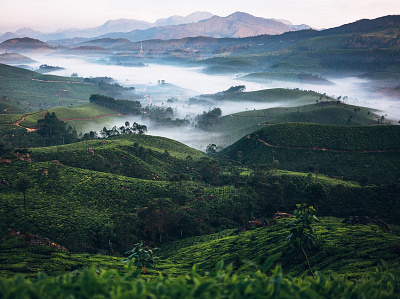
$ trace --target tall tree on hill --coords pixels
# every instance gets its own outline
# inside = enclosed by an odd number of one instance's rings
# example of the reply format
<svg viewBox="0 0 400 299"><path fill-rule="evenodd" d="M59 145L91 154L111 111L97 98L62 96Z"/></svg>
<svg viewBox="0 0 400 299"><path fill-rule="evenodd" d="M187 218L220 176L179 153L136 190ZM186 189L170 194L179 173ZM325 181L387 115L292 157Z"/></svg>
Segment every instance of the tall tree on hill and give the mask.
<svg viewBox="0 0 400 299"><path fill-rule="evenodd" d="M40 118L37 122L38 129L37 133L44 138L44 145L47 146L53 145L68 144L77 141L77 134L75 130L62 121L59 120L54 112L52 113L47 113L42 120Z"/></svg>
<svg viewBox="0 0 400 299"><path fill-rule="evenodd" d="M313 206L308 206L304 203L295 205L297 208L294 212L296 219L287 225L287 227L291 227L290 233L286 239L290 241L294 246L299 247L302 251L305 257L312 276L315 278L312 270L310 264L308 257L304 249L304 247L310 248L317 243L317 237L314 228L312 224L319 221L315 214L315 210Z"/></svg>
<svg viewBox="0 0 400 299"><path fill-rule="evenodd" d="M26 200L26 191L32 187L32 182L29 177L24 174L20 174L19 177L15 183L15 186L17 190L22 192L23 194L24 206L25 214L25 216L27 211Z"/></svg>

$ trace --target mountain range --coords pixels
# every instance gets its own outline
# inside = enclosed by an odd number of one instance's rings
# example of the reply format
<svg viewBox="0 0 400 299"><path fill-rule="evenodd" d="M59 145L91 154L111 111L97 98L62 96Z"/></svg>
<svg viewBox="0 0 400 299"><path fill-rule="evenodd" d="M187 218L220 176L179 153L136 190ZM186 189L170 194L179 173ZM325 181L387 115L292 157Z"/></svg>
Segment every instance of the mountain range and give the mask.
<svg viewBox="0 0 400 299"><path fill-rule="evenodd" d="M127 33L121 33L94 39L76 38L45 43L39 40L30 38L16 38L5 41L0 44L0 50L10 52L46 51L67 48L77 48L96 50L106 50L120 52L139 51L142 46L144 51L162 52L167 51L181 51L185 49L197 50L206 53L219 53L223 51L245 51L249 54L263 53L281 50L292 46L297 43L296 49L303 52L314 49L332 49L363 48L367 47L374 48L389 48L399 44L398 29L400 22L400 15L386 16L371 20L364 19L334 28L319 31L310 29L298 31L290 30L282 34L261 34L261 26L249 28L251 21L259 20L259 24L269 24L269 28L282 29L288 29L288 25L275 21L258 18L242 13L236 13L224 18L214 16L209 19L195 23L181 25L158 27L145 30L137 30ZM201 35L199 27L210 34L229 35L235 35L229 38L218 38ZM173 38L173 36L189 34L194 32L195 27L198 34L193 37ZM234 37L241 34L245 35L246 29L255 36L240 38ZM242 26L234 27L227 27L226 23L235 24L242 24ZM361 38L361 34L370 34ZM260 31L256 33L257 27ZM188 28L194 29L191 32Z"/></svg>
<svg viewBox="0 0 400 299"><path fill-rule="evenodd" d="M8 32L0 36L0 42L14 38L28 37L37 39L48 42L55 45L63 44L63 40L78 39L80 43L85 40L97 37L126 38L132 41L136 41L155 38L162 39L173 39L198 36L221 37L241 37L252 36L262 34L278 34L289 31L311 28L307 25L294 25L290 22L285 20L266 19L257 17L241 12L237 12L226 17L222 17L216 16L208 12L195 12L184 17L180 16L173 16L163 19L159 19L153 23L138 20L126 19L109 20L102 25L94 28L79 29L73 28L60 30L50 33L42 33L30 28L23 28L13 32Z"/></svg>

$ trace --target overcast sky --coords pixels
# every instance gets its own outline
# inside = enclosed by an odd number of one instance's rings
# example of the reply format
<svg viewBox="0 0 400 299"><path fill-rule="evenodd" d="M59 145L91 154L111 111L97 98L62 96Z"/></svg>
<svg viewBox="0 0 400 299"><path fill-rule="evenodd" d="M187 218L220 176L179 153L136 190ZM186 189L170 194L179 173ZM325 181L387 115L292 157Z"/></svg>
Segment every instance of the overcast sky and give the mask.
<svg viewBox="0 0 400 299"><path fill-rule="evenodd" d="M246 12L259 17L267 18L286 19L295 24L307 24L318 29L334 27L365 18L371 19L390 14L400 14L400 0L254 0L124 0L0 0L0 34L9 31L14 31L23 27L29 27L44 32L51 32L59 29L96 27L111 19L127 18L152 22L159 18L164 18L174 15L185 16L196 11L206 11L224 17L237 11Z"/></svg>

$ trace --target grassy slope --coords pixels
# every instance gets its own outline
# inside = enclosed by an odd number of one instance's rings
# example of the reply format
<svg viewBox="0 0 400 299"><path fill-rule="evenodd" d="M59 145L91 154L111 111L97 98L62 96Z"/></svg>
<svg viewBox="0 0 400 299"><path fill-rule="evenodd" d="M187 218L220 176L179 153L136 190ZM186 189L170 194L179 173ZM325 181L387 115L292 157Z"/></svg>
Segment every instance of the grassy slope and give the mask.
<svg viewBox="0 0 400 299"><path fill-rule="evenodd" d="M37 120L41 119L46 112L52 113L54 112L60 120L66 119L77 118L88 118L95 117L101 115L113 114L117 115L118 113L113 110L91 103L87 103L71 107L57 107L43 111L38 111L34 113L30 113L21 124L21 126L28 127L33 127L37 125ZM78 125L81 120L71 120L67 123L73 127L74 127L75 121Z"/></svg>
<svg viewBox="0 0 400 299"><path fill-rule="evenodd" d="M94 140L56 147L38 148L32 150L32 155L35 160L42 161L58 160L62 163L70 166L90 169L146 179L152 179L155 177L162 179L168 178L170 174L177 171L182 172L182 170L175 159L179 159L183 164L189 154L195 161L204 156L202 152L198 151L171 139L146 135L130 135L108 139L106 144L101 143L101 140ZM87 150L91 147L95 154L91 155ZM165 150L170 154L165 156Z"/></svg>
<svg viewBox="0 0 400 299"><path fill-rule="evenodd" d="M400 126L347 127L311 124L288 123L268 126L255 132L248 138L243 138L236 143L226 149L223 153L235 158L238 151L243 152L243 162L247 164L262 163L271 163L273 159L279 160L280 168L295 171L306 172L310 171L310 167L318 169L320 173L328 175L341 177L347 180L354 180L358 181L363 178L368 178L368 182L373 184L390 183L395 182L398 178L400 159L400 154L398 150L400 147L398 135L400 131ZM333 149L332 151L313 149L315 147ZM277 146L268 146L257 139L259 139ZM397 149L397 151L379 152L386 149ZM377 152L354 152L354 151L375 150Z"/></svg>
<svg viewBox="0 0 400 299"><path fill-rule="evenodd" d="M11 277L17 274L27 277L36 278L38 271L50 275L61 275L72 271L94 266L99 269L116 269L123 272L122 260L121 258L102 255L78 254L70 254L69 252L42 246L30 247L27 241L10 235L3 235L0 245L0 277Z"/></svg>
<svg viewBox="0 0 400 299"><path fill-rule="evenodd" d="M191 238L176 242L162 247L162 257L167 259L177 269L164 269L168 271L184 272L189 270L193 264L199 263L202 270L211 270L218 260L222 259L227 263L233 263L238 271L249 272L257 270L269 256L279 253L280 257L277 262L282 264L285 273L297 276L307 271L307 263L301 251L290 246L286 240L289 230L282 225L291 221L287 219L279 222L280 224L241 233L239 235L229 236L229 231L223 233ZM383 262L387 263L389 267L398 268L400 264L400 260L393 246L399 243L400 237L386 231L382 228L374 224L353 226L342 224L340 218L327 217L314 227L321 243L319 249L307 250L312 268L316 271L328 272L333 271L342 274L347 274L352 277L371 270ZM245 264L245 260L254 262L254 264Z"/></svg>
<svg viewBox="0 0 400 299"><path fill-rule="evenodd" d="M291 246L286 240L289 230L284 225L291 219L279 220L277 225L253 230L230 236L233 230L227 230L217 234L207 235L180 240L161 247L157 254L161 259L156 265L155 269L149 270L147 274L154 275L158 272L173 276L189 274L193 265L198 264L201 272L212 270L219 260L223 260L227 264L232 263L235 271L249 274L259 270L268 257L278 253L281 257L275 262L282 265L285 274L299 276L308 271L306 260L301 251ZM390 268L396 269L400 268L400 262L396 249L400 241L400 237L375 224L353 226L342 224L340 218L324 217L321 222L315 225L316 233L320 241L318 247L307 252L313 270L328 274L334 272L347 275L351 278L357 277L374 270L375 267L384 263ZM116 269L124 271L121 262L123 258L109 257L100 255L80 254L69 255L62 251L44 247L29 247L25 241L9 236L4 236L0 248L0 276L7 277L19 273L26 277L34 277L38 271L51 275L57 275L77 269L81 269L92 265L105 269Z"/></svg>
<svg viewBox="0 0 400 299"><path fill-rule="evenodd" d="M378 116L373 113L373 110L365 108L348 105L334 101L324 101L314 104L306 105L295 107L280 107L261 110L256 110L246 111L225 116L220 118L215 130L225 134L220 138L227 144L231 144L237 141L244 136L259 129L267 123L301 122L340 125L354 125L358 126L375 124ZM361 111L354 112L358 107Z"/></svg>
<svg viewBox="0 0 400 299"><path fill-rule="evenodd" d="M222 100L238 102L288 102L292 105L300 105L311 104L316 102L316 100L320 100L322 95L316 92L312 91L306 91L295 89L275 88L273 89L268 89L256 91L249 92L229 93L219 93L212 95L205 95L202 97L210 98L216 100Z"/></svg>
<svg viewBox="0 0 400 299"><path fill-rule="evenodd" d="M5 164L0 167L0 177L10 182L11 186L0 185L0 209L1 219L0 224L2 232L7 232L8 229L17 228L23 233L31 233L47 237L70 250L76 252L98 252L102 250L110 251L109 244L110 237L113 244L126 243L121 246L132 246L130 242L124 239L134 238L136 232L126 221L135 219L134 210L146 206L153 198L163 198L169 196L168 183L142 180L121 176L69 167L56 166L50 163L31 163L24 165L14 161L13 165ZM35 186L27 191L27 213L24 212L24 204L22 194L13 187L20 173L28 175ZM126 235L120 235L120 232L114 231L117 227L124 230ZM47 169L48 175L42 172Z"/></svg>
<svg viewBox="0 0 400 299"><path fill-rule="evenodd" d="M95 85L79 83L81 79L48 75L44 75L23 69L0 64L0 80L2 88L0 96L6 96L15 100L19 100L24 103L28 102L30 107L36 109L40 108L40 104L52 107L87 102L91 94L101 93L100 88Z"/></svg>
<svg viewBox="0 0 400 299"><path fill-rule="evenodd" d="M271 144L291 147L314 148L313 147L344 151L362 151L385 150L400 150L400 126L367 126L351 127L315 124L299 123L284 123L266 127L258 132L262 140Z"/></svg>

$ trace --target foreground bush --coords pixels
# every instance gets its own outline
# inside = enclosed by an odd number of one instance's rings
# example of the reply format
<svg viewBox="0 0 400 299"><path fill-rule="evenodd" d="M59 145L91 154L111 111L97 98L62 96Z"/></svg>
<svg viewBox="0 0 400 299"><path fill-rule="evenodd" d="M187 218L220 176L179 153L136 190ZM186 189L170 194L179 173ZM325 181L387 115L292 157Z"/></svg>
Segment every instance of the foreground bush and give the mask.
<svg viewBox="0 0 400 299"><path fill-rule="evenodd" d="M304 275L299 278L283 277L281 269L279 265L269 274L258 272L251 275L237 275L233 273L230 265L223 270L223 262L219 262L212 273L200 274L196 264L189 275L172 278L161 275L154 277L139 276L141 269L129 274L121 274L113 270L98 271L91 269L73 273L58 277L48 277L43 274L39 274L36 280L27 280L18 275L12 279L0 279L0 298L6 298L246 298L400 298L400 270L384 270L377 268L375 272L371 273L356 281L350 281L345 277L334 275L327 276L317 273L315 280ZM263 266L265 273L275 258L270 258Z"/></svg>

